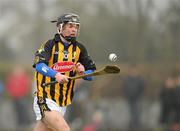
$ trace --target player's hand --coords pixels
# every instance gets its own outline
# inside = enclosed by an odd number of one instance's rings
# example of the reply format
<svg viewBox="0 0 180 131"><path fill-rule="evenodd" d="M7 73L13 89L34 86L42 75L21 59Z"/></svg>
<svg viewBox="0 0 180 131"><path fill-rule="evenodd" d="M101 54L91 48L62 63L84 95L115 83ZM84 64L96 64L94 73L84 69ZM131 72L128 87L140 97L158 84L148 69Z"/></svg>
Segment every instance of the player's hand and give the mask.
<svg viewBox="0 0 180 131"><path fill-rule="evenodd" d="M80 63L78 62L76 65L76 71L78 75L83 75L85 70L84 66Z"/></svg>
<svg viewBox="0 0 180 131"><path fill-rule="evenodd" d="M60 74L62 73L58 73L55 75L56 81L57 81L62 84L65 83L67 83L69 81L67 76Z"/></svg>

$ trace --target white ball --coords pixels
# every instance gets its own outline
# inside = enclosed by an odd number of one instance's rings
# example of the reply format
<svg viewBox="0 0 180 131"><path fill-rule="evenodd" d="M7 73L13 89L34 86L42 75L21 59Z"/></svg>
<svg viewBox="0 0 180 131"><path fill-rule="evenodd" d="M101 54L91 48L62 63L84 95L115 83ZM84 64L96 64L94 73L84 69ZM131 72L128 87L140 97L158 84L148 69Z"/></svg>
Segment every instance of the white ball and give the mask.
<svg viewBox="0 0 180 131"><path fill-rule="evenodd" d="M110 55L109 53L109 60L115 62L117 59L117 55L115 53L111 53Z"/></svg>

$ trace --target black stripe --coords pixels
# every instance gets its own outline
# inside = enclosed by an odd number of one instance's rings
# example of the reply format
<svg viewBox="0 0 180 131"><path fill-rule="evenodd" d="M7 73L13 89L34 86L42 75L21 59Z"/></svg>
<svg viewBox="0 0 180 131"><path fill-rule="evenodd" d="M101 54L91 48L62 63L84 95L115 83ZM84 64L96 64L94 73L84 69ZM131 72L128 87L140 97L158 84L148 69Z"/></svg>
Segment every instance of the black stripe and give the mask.
<svg viewBox="0 0 180 131"><path fill-rule="evenodd" d="M66 93L65 97L66 95L65 104L66 105L67 105L68 93L70 89L71 88L73 88L71 84L71 80L70 80L67 85L67 89ZM77 45L73 44L72 54L72 58L74 58L74 52L76 52L76 46ZM72 71L70 71L70 75L68 76L74 76L74 72ZM72 62L75 62L75 59L72 59ZM72 87L70 87L70 86L71 86Z"/></svg>
<svg viewBox="0 0 180 131"><path fill-rule="evenodd" d="M42 85L44 82L45 84L46 76L43 76L43 78L41 82L41 86L43 89L43 97L46 98L47 96L47 92L46 92L44 87Z"/></svg>
<svg viewBox="0 0 180 131"><path fill-rule="evenodd" d="M70 46L69 45L67 46L62 45L64 46L63 54L64 52L68 52L69 54L68 49ZM63 61L68 61L68 59L64 59L66 58L64 56Z"/></svg>
<svg viewBox="0 0 180 131"><path fill-rule="evenodd" d="M55 101L55 84L51 84L53 85L50 85L50 95L53 101ZM51 78L51 81L55 81L55 78Z"/></svg>
<svg viewBox="0 0 180 131"><path fill-rule="evenodd" d="M63 100L63 84L59 84L60 88L59 92L60 91L59 95L60 94L59 100L60 106L62 106Z"/></svg>
<svg viewBox="0 0 180 131"><path fill-rule="evenodd" d="M78 53L76 51L77 47L76 44L73 44L73 58L74 56L74 52ZM69 76L75 76L75 73L77 73L72 71L72 74ZM75 59L72 59L72 62L75 62ZM77 55L77 54L76 53L76 55Z"/></svg>
<svg viewBox="0 0 180 131"><path fill-rule="evenodd" d="M73 44L72 57L73 58L74 58L73 60L72 58L72 62L76 62L75 61L74 55L74 52L76 52L76 46L77 48L76 44Z"/></svg>
<svg viewBox="0 0 180 131"><path fill-rule="evenodd" d="M74 94L74 88L75 80L73 80L72 87L71 95L70 96L70 100L72 101Z"/></svg>
<svg viewBox="0 0 180 131"><path fill-rule="evenodd" d="M65 94L66 98L65 101L65 105L67 105L68 94L69 88L70 90L71 81L70 79L67 85L66 96Z"/></svg>
<svg viewBox="0 0 180 131"><path fill-rule="evenodd" d="M56 101L55 98L55 84L54 84L50 86L50 94L52 98L52 100ZM53 59L53 64L57 62L58 60L58 55L59 54L55 53ZM57 42L55 45L55 52L58 52L59 50L59 46ZM51 78L51 81L55 81L55 78Z"/></svg>

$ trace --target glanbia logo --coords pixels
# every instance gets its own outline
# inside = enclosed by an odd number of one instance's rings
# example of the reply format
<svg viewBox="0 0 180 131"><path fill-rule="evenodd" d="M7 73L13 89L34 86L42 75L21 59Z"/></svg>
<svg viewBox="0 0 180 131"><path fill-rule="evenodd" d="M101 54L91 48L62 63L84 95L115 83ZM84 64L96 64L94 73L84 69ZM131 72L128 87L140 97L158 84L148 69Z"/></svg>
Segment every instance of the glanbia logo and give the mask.
<svg viewBox="0 0 180 131"><path fill-rule="evenodd" d="M52 67L52 69L57 71L60 72L67 72L72 71L75 66L73 62L69 62L65 61L63 62L59 62L55 63Z"/></svg>

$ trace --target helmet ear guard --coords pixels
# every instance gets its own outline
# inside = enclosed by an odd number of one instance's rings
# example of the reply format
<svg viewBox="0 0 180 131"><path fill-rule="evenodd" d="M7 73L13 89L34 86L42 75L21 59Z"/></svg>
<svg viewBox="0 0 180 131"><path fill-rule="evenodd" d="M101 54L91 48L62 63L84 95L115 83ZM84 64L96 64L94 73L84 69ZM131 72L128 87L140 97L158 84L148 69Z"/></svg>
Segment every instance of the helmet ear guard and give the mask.
<svg viewBox="0 0 180 131"><path fill-rule="evenodd" d="M58 34L62 34L61 33L63 26L63 24L62 23L58 25L57 30Z"/></svg>

